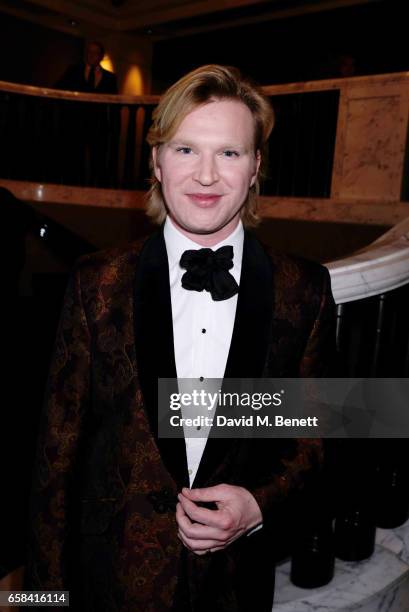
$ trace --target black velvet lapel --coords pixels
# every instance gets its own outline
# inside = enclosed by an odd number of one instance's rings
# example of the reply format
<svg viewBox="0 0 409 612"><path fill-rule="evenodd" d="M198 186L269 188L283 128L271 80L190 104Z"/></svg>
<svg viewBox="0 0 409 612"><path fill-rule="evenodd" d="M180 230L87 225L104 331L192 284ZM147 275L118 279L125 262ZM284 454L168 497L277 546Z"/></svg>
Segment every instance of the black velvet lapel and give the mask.
<svg viewBox="0 0 409 612"><path fill-rule="evenodd" d="M236 313L232 339L224 376L226 378L256 378L263 377L270 344L273 315L274 296L273 283L273 265L270 258L256 238L246 231L244 237L242 267ZM215 439L210 433L194 483L195 487L206 486L206 483L237 442L233 439Z"/></svg>
<svg viewBox="0 0 409 612"><path fill-rule="evenodd" d="M270 258L258 240L250 233L246 231L244 238L242 267L237 307L232 340L225 371L224 378L257 378L263 376L270 340L273 316L274 293L273 288L273 265Z"/></svg>
<svg viewBox="0 0 409 612"><path fill-rule="evenodd" d="M136 352L140 384L151 429L165 466L175 481L179 489L183 486L188 486L189 482L184 439L172 439L158 438L158 401L157 378L177 378L174 352L173 329L167 253L162 228L149 238L142 248L135 278L134 293L134 321Z"/></svg>

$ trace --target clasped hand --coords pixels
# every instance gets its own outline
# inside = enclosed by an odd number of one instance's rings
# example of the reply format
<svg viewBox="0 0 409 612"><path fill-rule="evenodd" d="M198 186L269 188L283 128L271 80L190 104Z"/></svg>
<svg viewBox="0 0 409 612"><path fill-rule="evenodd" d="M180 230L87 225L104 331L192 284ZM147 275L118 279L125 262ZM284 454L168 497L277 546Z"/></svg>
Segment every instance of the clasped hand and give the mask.
<svg viewBox="0 0 409 612"><path fill-rule="evenodd" d="M249 491L242 487L225 484L221 484L212 487L192 489L184 488L178 496L179 502L176 508L176 518L179 530L178 536L185 546L197 555L202 555L208 552L214 552L225 548L242 535L262 522L262 513L254 497ZM196 502L214 502L218 509L212 510L198 506Z"/></svg>

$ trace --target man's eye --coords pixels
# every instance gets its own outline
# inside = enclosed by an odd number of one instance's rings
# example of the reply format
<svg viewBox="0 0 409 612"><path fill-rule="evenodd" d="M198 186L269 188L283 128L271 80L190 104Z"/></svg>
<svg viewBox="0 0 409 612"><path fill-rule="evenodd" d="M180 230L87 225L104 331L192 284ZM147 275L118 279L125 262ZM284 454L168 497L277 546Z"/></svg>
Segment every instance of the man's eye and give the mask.
<svg viewBox="0 0 409 612"><path fill-rule="evenodd" d="M231 150L226 150L223 152L226 157L239 157L239 153L237 151Z"/></svg>
<svg viewBox="0 0 409 612"><path fill-rule="evenodd" d="M180 152L184 154L188 154L192 152L192 149L189 147L179 147L175 150L178 152Z"/></svg>

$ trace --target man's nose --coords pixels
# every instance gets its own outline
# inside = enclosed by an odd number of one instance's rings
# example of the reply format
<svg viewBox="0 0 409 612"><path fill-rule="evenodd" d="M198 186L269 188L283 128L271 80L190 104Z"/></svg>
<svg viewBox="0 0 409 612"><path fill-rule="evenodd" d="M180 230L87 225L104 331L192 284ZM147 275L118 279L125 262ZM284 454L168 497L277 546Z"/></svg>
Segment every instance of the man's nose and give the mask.
<svg viewBox="0 0 409 612"><path fill-rule="evenodd" d="M198 159L193 178L201 184L205 185L209 185L215 183L219 178L218 170L217 166L217 162L212 155L203 154Z"/></svg>

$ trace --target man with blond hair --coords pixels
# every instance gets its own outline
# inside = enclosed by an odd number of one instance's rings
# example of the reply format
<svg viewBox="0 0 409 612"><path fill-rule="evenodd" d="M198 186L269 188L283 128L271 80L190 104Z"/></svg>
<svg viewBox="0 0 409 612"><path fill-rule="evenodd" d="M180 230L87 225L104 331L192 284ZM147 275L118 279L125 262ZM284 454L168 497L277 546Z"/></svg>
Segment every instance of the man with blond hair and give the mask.
<svg viewBox="0 0 409 612"><path fill-rule="evenodd" d="M147 213L161 226L144 244L86 256L79 261L67 289L47 391L32 502L32 535L28 583L39 589L70 589L73 606L81 610L149 612L219 612L270 611L273 600L275 547L289 505L323 460L320 441L312 439L272 440L199 438L169 439L158 437L158 378L196 379L322 376L334 346L334 308L328 272L320 265L269 253L246 228L257 223L257 191L267 141L273 125L273 112L267 99L235 69L211 64L186 75L166 92L157 107L148 139L152 149L152 182Z"/></svg>

